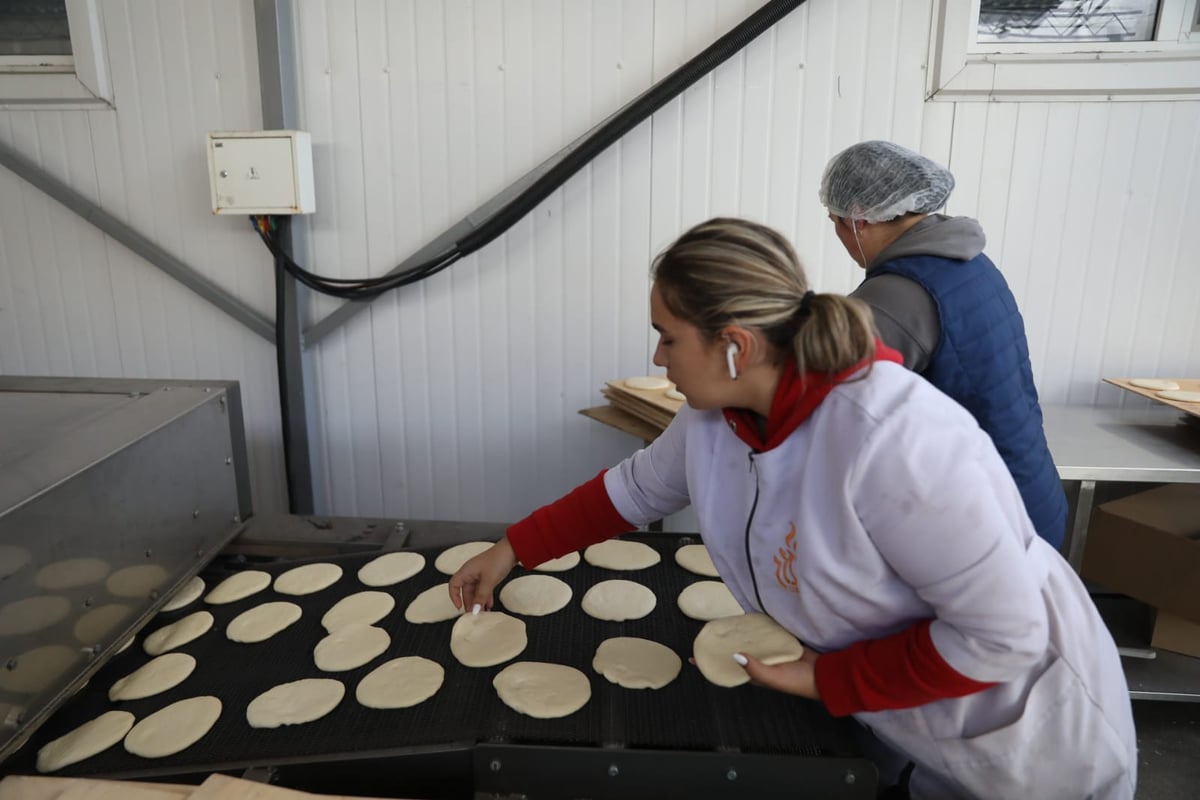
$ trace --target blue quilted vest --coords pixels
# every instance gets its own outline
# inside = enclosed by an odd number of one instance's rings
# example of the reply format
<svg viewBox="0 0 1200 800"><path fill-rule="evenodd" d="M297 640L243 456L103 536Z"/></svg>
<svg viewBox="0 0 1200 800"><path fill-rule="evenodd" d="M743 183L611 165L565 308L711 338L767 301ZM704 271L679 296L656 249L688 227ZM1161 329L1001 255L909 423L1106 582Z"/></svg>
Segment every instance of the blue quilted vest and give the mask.
<svg viewBox="0 0 1200 800"><path fill-rule="evenodd" d="M966 262L921 255L896 258L872 269L867 280L885 273L899 274L920 283L934 299L940 317L941 337L922 376L969 410L993 440L1016 483L1038 535L1058 549L1064 538L1067 514L1066 498L1046 441L1022 318L1005 279L988 257L982 254Z"/></svg>

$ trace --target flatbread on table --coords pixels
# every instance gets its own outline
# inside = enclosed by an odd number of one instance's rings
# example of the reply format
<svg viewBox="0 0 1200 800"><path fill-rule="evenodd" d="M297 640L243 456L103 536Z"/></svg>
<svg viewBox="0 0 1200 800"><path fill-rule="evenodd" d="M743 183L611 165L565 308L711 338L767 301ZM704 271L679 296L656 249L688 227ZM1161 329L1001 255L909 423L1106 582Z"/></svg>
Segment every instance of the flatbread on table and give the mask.
<svg viewBox="0 0 1200 800"><path fill-rule="evenodd" d="M654 549L643 543L614 539L587 547L584 553L584 559L593 566L606 569L624 571L645 569L660 563L661 557Z"/></svg>
<svg viewBox="0 0 1200 800"><path fill-rule="evenodd" d="M265 641L289 627L300 619L302 615L301 607L297 604L285 601L275 601L261 604L241 613L230 622L226 628L226 636L229 640L240 643L256 643Z"/></svg>
<svg viewBox="0 0 1200 800"><path fill-rule="evenodd" d="M273 588L277 593L293 596L301 596L315 593L321 591L337 582L343 574L343 569L338 565L330 563L312 563L291 569L278 576L273 583Z"/></svg>
<svg viewBox="0 0 1200 800"><path fill-rule="evenodd" d="M132 754L147 758L161 758L183 751L194 744L209 732L220 716L222 704L219 698L212 696L199 696L175 702L148 716L133 726L124 740L124 748Z"/></svg>
<svg viewBox="0 0 1200 800"><path fill-rule="evenodd" d="M591 697L591 686L588 677L581 671L569 666L542 662L517 662L500 671L493 679L493 685L503 703L518 712L539 719L548 719L565 717L581 709Z"/></svg>
<svg viewBox="0 0 1200 800"><path fill-rule="evenodd" d="M345 694L345 686L341 681L325 678L308 678L277 685L257 696L247 705L246 718L251 728L273 728L307 723L324 717L340 704Z"/></svg>
<svg viewBox="0 0 1200 800"><path fill-rule="evenodd" d="M568 584L557 578L547 575L526 575L512 579L503 586L499 594L500 603L510 612L527 616L545 616L560 610L568 605L572 596L572 589Z"/></svg>
<svg viewBox="0 0 1200 800"><path fill-rule="evenodd" d="M582 596L581 607L585 613L597 619L609 621L623 621L642 618L649 614L656 607L656 596L647 586L631 581L618 579L603 581L594 585Z"/></svg>
<svg viewBox="0 0 1200 800"><path fill-rule="evenodd" d="M256 570L244 570L228 577L219 584L205 596L204 601L209 604L216 605L233 603L262 591L271 585L272 578L270 574L264 571Z"/></svg>
<svg viewBox="0 0 1200 800"><path fill-rule="evenodd" d="M456 621L451 632L450 648L452 653L461 664L470 667L484 667L496 665L512 659L524 651L527 645L526 625L523 621L502 612L491 611L463 615Z"/></svg>
<svg viewBox="0 0 1200 800"><path fill-rule="evenodd" d="M42 746L37 755L36 768L39 773L53 772L96 755L121 741L134 725L135 717L129 712L112 710L104 713L64 735Z"/></svg>
<svg viewBox="0 0 1200 800"><path fill-rule="evenodd" d="M598 647L592 662L593 669L611 682L628 689L660 689L672 682L681 670L682 660L672 649L660 643L642 638L630 637L616 637L604 640Z"/></svg>
<svg viewBox="0 0 1200 800"><path fill-rule="evenodd" d="M798 660L803 656L804 648L794 636L767 615L758 612L709 621L701 630L694 641L694 659L704 677L714 684L723 687L733 687L749 682L749 674L731 658L736 653L747 654L768 665L780 664Z"/></svg>
<svg viewBox="0 0 1200 800"><path fill-rule="evenodd" d="M390 660L379 666L360 681L356 689L355 695L358 702L365 707L380 709L395 709L412 707L432 697L444 683L445 669L436 662L420 656L409 656Z"/></svg>
<svg viewBox="0 0 1200 800"><path fill-rule="evenodd" d="M426 560L422 554L411 552L391 552L380 556L360 568L357 574L359 581L365 585L373 587L390 586L401 582L420 573L424 568Z"/></svg>
<svg viewBox="0 0 1200 800"><path fill-rule="evenodd" d="M452 546L437 556L434 565L436 570L449 576L453 576L468 560L490 549L496 543L488 541L474 541Z"/></svg>

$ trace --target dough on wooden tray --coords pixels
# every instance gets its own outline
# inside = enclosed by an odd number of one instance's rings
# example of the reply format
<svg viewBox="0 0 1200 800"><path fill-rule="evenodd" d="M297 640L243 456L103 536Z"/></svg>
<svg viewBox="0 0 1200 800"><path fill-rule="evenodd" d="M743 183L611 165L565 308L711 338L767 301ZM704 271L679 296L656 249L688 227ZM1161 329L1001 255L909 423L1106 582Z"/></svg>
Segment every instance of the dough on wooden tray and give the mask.
<svg viewBox="0 0 1200 800"><path fill-rule="evenodd" d="M692 544L678 548L675 552L675 559L677 564L692 573L707 577L718 577L719 574L706 547L701 544Z"/></svg>
<svg viewBox="0 0 1200 800"><path fill-rule="evenodd" d="M581 562L581 555L577 552L572 552L564 556L544 562L533 568L536 572L564 572L574 568Z"/></svg>
<svg viewBox="0 0 1200 800"><path fill-rule="evenodd" d="M455 607L449 596L448 583L441 583L423 591L412 600L405 611L405 618L409 623L422 624L439 622L455 618L461 615L463 611Z"/></svg>
<svg viewBox="0 0 1200 800"><path fill-rule="evenodd" d="M523 652L527 645L526 625L523 621L504 613L494 611L464 614L455 623L451 632L450 647L455 658L466 667L488 667L508 661Z"/></svg>
<svg viewBox="0 0 1200 800"><path fill-rule="evenodd" d="M271 577L268 572L257 570L245 570L230 576L217 585L204 599L206 603L216 605L233 603L264 590L271 584Z"/></svg>
<svg viewBox="0 0 1200 800"><path fill-rule="evenodd" d="M526 575L511 580L503 586L499 594L500 603L510 612L527 616L543 616L559 611L570 602L572 595L571 587L560 579L547 575Z"/></svg>
<svg viewBox="0 0 1200 800"><path fill-rule="evenodd" d="M603 641L598 647L592 662L593 669L611 682L629 689L658 689L667 685L677 677L683 661L674 651L662 644L647 639L631 637L615 637Z"/></svg>
<svg viewBox="0 0 1200 800"><path fill-rule="evenodd" d="M365 585L375 587L394 585L418 574L423 570L426 563L425 557L419 553L407 552L391 552L380 556L360 568L357 574L359 581Z"/></svg>
<svg viewBox="0 0 1200 800"><path fill-rule="evenodd" d="M694 658L702 674L713 684L725 687L733 687L749 682L749 675L732 658L734 653L745 653L769 665L779 664L798 660L804 654L804 648L794 636L768 616L759 612L709 621L701 630L694 641Z"/></svg>
<svg viewBox="0 0 1200 800"><path fill-rule="evenodd" d="M647 568L660 563L661 557L654 549L643 543L616 539L612 539L588 547L584 552L584 559L593 566L614 570L638 570Z"/></svg>
<svg viewBox="0 0 1200 800"><path fill-rule="evenodd" d="M1166 390L1177 390L1181 388L1179 384L1175 381L1166 379L1148 379L1140 378L1138 379L1132 379L1128 382L1134 386L1140 388L1157 391Z"/></svg>
<svg viewBox="0 0 1200 800"><path fill-rule="evenodd" d="M110 701L134 700L156 695L169 690L183 682L196 668L196 658L185 653L168 653L151 660L132 673L114 682L107 693Z"/></svg>
<svg viewBox="0 0 1200 800"><path fill-rule="evenodd" d="M352 624L337 629L321 640L314 649L314 661L318 669L327 672L339 672L351 670L366 664L384 652L390 644L390 635L382 628L359 624Z"/></svg>
<svg viewBox="0 0 1200 800"><path fill-rule="evenodd" d="M322 626L329 632L350 624L372 625L382 619L394 609L395 601L391 595L384 592L374 591L363 591L344 597L326 612L321 621Z"/></svg>
<svg viewBox="0 0 1200 800"><path fill-rule="evenodd" d="M547 719L565 717L577 711L587 703L591 695L590 682L586 674L570 666L541 662L517 662L500 671L493 679L493 684L502 702L517 712L540 719Z"/></svg>
<svg viewBox="0 0 1200 800"><path fill-rule="evenodd" d="M75 638L81 642L90 645L98 643L116 630L120 623L128 617L133 610L130 606L114 603L100 606L90 610L79 617L76 621L74 627Z"/></svg>
<svg viewBox="0 0 1200 800"><path fill-rule="evenodd" d="M70 614L71 604L66 597L54 595L38 595L11 602L0 607L0 636L22 635L46 629L64 620Z"/></svg>
<svg viewBox="0 0 1200 800"><path fill-rule="evenodd" d="M583 611L594 618L609 621L623 621L642 618L649 614L656 607L656 598L652 590L645 586L636 582L618 579L603 581L592 586L583 596L581 603Z"/></svg>
<svg viewBox="0 0 1200 800"><path fill-rule="evenodd" d="M284 601L277 601L264 603L241 613L230 622L226 629L226 636L229 640L240 643L255 643L265 641L289 627L301 618L303 612L298 604Z"/></svg>
<svg viewBox="0 0 1200 800"><path fill-rule="evenodd" d="M143 564L123 568L111 574L106 580L106 589L114 596L126 598L141 598L148 597L152 591L162 586L169 579L169 574L165 568L156 564Z"/></svg>
<svg viewBox="0 0 1200 800"><path fill-rule="evenodd" d="M161 607L160 612L170 612L181 609L198 599L203 593L205 589L205 581L198 576L194 576Z"/></svg>
<svg viewBox="0 0 1200 800"><path fill-rule="evenodd" d="M175 622L158 629L146 637L143 644L144 651L149 655L156 656L189 643L211 629L214 623L214 616L208 611L197 611Z"/></svg>
<svg viewBox="0 0 1200 800"><path fill-rule="evenodd" d="M452 546L437 556L434 565L436 570L450 576L454 575L467 561L491 548L494 543L489 541L475 541Z"/></svg>
<svg viewBox="0 0 1200 800"><path fill-rule="evenodd" d="M1166 390L1168 391L1160 391L1156 392L1157 396L1161 398L1178 402L1193 403L1200 403L1200 391Z"/></svg>
<svg viewBox="0 0 1200 800"><path fill-rule="evenodd" d="M77 650L63 645L53 644L37 647L19 654L15 658L16 666L12 668L0 668L0 690L25 694L36 694L48 688L56 681L63 677L81 655Z"/></svg>
<svg viewBox="0 0 1200 800"><path fill-rule="evenodd" d="M109 563L99 558L74 558L51 563L41 568L34 577L34 583L40 588L48 590L60 590L80 587L101 581L111 572Z"/></svg>
<svg viewBox="0 0 1200 800"><path fill-rule="evenodd" d="M381 665L364 677L358 684L355 694L357 701L365 707L380 709L392 709L412 707L432 697L443 686L445 671L439 663L423 657L409 656L391 660Z"/></svg>
<svg viewBox="0 0 1200 800"><path fill-rule="evenodd" d="M721 618L742 615L744 611L725 584L719 581L699 581L689 585L682 590L677 600L677 604L684 615L692 619L707 621Z"/></svg>
<svg viewBox="0 0 1200 800"><path fill-rule="evenodd" d="M307 723L325 716L340 704L345 694L345 686L341 681L325 678L308 678L278 685L259 695L249 703L246 712L246 720L252 728L270 728Z"/></svg>
<svg viewBox="0 0 1200 800"><path fill-rule="evenodd" d="M686 401L686 396L681 392L674 388L668 388L664 393L665 397L672 400L679 401Z"/></svg>
<svg viewBox="0 0 1200 800"><path fill-rule="evenodd" d="M318 592L336 583L341 577L343 573L342 567L329 563L315 563L301 566L288 570L277 577L274 582L273 587L276 592L287 595L296 596L306 595Z"/></svg>
<svg viewBox="0 0 1200 800"><path fill-rule="evenodd" d="M39 773L53 772L97 754L120 742L134 725L135 717L130 712L113 710L102 714L61 737L47 743L38 751L36 766Z"/></svg>
<svg viewBox="0 0 1200 800"><path fill-rule="evenodd" d="M199 696L175 702L144 718L130 730L124 741L124 748L132 754L147 758L161 758L180 752L194 744L207 734L220 716L222 705L220 700L213 696Z"/></svg>
<svg viewBox="0 0 1200 800"><path fill-rule="evenodd" d="M659 376L641 376L628 378L623 381L624 385L630 389L650 391L663 390L671 388L672 384L667 378Z"/></svg>

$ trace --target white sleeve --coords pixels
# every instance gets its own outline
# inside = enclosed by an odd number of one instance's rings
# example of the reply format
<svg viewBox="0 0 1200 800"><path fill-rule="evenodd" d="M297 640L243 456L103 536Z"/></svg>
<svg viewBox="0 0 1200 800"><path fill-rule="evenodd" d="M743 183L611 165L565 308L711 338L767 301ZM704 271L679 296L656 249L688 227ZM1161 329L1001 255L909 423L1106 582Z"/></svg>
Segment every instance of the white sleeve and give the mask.
<svg viewBox="0 0 1200 800"><path fill-rule="evenodd" d="M685 461L687 421L694 411L685 405L660 436L649 445L606 472L604 479L605 487L614 506L623 518L631 524L640 526L674 513L686 507L690 501L687 486Z"/></svg>

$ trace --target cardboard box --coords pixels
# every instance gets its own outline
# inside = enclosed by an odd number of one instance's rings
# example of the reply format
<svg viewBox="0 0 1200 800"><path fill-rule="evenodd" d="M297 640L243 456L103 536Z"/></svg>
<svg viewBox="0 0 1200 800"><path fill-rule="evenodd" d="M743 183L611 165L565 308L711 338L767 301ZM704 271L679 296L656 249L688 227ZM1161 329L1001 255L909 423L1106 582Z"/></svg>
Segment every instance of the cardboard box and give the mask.
<svg viewBox="0 0 1200 800"><path fill-rule="evenodd" d="M1155 622L1151 642L1151 647L1200 658L1200 623L1193 622L1165 611L1158 610L1155 614Z"/></svg>
<svg viewBox="0 0 1200 800"><path fill-rule="evenodd" d="M1172 484L1100 505L1091 516L1081 571L1082 576L1107 588L1127 595L1189 622L1200 623L1200 485Z"/></svg>

